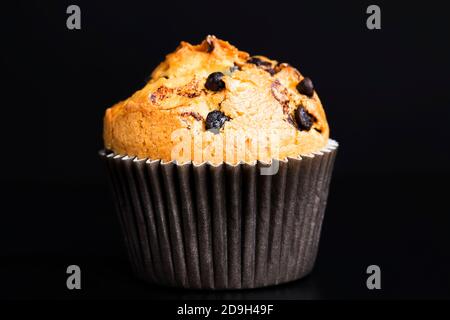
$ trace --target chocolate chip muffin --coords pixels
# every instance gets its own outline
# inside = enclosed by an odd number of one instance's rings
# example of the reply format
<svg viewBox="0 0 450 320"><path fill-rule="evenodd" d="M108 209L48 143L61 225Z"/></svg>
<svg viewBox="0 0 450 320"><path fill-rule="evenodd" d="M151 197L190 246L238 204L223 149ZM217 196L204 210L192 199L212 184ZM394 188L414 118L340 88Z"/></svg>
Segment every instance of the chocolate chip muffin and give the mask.
<svg viewBox="0 0 450 320"><path fill-rule="evenodd" d="M111 182L113 197L133 271L140 278L150 283L176 287L206 289L236 289L261 287L299 279L311 272L315 262L334 160L338 145L329 136L329 128L323 108L311 80L290 65L260 56L252 56L213 36L208 36L200 45L194 45L184 42L154 70L148 83L129 98L107 109L104 119L104 150L99 151Z"/></svg>
<svg viewBox="0 0 450 320"><path fill-rule="evenodd" d="M151 159L176 160L181 163L188 161L219 163L224 161L228 163L263 161L293 157L318 151L328 143L329 129L324 111L311 79L305 77L296 69L286 63L280 63L262 56L252 56L213 36L208 36L200 45L194 45L184 42L154 70L147 84L129 98L107 109L104 120L104 136L105 146L117 153ZM176 131L193 140L192 144L200 150L200 157L194 158L194 152L175 152L177 141L172 134ZM245 136L247 148L239 153L239 138L224 144L227 135L234 137ZM272 147L269 138L270 134L276 134L278 147Z"/></svg>

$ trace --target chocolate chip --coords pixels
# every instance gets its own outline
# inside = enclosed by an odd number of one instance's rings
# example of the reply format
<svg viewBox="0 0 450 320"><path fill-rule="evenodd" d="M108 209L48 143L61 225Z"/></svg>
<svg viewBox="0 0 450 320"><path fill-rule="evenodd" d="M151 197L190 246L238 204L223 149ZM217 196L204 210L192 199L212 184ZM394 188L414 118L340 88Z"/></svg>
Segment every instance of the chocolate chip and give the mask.
<svg viewBox="0 0 450 320"><path fill-rule="evenodd" d="M205 88L212 91L219 91L224 89L225 88L225 84L222 78L225 75L221 72L214 72L209 75L205 83Z"/></svg>
<svg viewBox="0 0 450 320"><path fill-rule="evenodd" d="M212 37L207 36L209 37L206 38L206 42L208 45L208 49L207 47L206 52L210 53L214 51L214 42L212 41Z"/></svg>
<svg viewBox="0 0 450 320"><path fill-rule="evenodd" d="M273 76L276 72L272 67L272 63L269 61L265 61L257 57L252 57L246 61L249 63L254 64L267 72Z"/></svg>
<svg viewBox="0 0 450 320"><path fill-rule="evenodd" d="M287 117L287 119L286 119L288 123L290 123L292 126L297 127L297 126L292 116L292 115L289 114Z"/></svg>
<svg viewBox="0 0 450 320"><path fill-rule="evenodd" d="M306 111L306 109L302 106L300 106L296 109L295 114L295 119L297 123L299 130L304 131L304 130L309 131L313 125L313 121L314 117Z"/></svg>
<svg viewBox="0 0 450 320"><path fill-rule="evenodd" d="M272 63L268 61L265 61L257 57L252 57L248 59L247 62L248 63L254 64L258 66L272 66Z"/></svg>
<svg viewBox="0 0 450 320"><path fill-rule="evenodd" d="M297 85L297 89L299 93L312 97L314 92L314 86L310 78L306 77L304 77L304 79Z"/></svg>
<svg viewBox="0 0 450 320"><path fill-rule="evenodd" d="M223 126L225 122L229 120L229 119L223 112L216 110L214 110L209 113L208 114L205 121L205 126L207 130L211 130L211 129L215 132L213 133L218 133L218 130Z"/></svg>

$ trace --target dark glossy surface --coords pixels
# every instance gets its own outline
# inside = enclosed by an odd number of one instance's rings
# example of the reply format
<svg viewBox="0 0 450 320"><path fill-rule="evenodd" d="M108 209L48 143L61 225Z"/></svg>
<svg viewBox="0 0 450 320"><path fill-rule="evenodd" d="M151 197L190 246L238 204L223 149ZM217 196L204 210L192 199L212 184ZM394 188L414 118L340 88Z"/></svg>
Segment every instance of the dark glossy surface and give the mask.
<svg viewBox="0 0 450 320"><path fill-rule="evenodd" d="M435 188L444 177L419 175L411 176L403 175L351 176L343 178L338 176L332 182L328 207L325 216L317 264L312 274L302 280L278 286L254 290L234 291L194 291L156 287L142 282L133 276L127 261L117 221L106 185L55 185L49 186L26 183L9 185L8 190L3 190L10 208L2 213L2 220L7 216L9 224L0 223L0 246L1 252L0 275L2 284L0 294L2 298L137 298L160 299L320 299L375 298L450 298L450 259L448 226L450 222L449 209L444 189ZM82 290L78 292L68 291L65 286L66 267L71 264L80 265L82 272ZM366 267L372 264L380 265L382 275L382 289L378 291L366 290ZM36 207L47 195L51 197L50 206L38 212Z"/></svg>

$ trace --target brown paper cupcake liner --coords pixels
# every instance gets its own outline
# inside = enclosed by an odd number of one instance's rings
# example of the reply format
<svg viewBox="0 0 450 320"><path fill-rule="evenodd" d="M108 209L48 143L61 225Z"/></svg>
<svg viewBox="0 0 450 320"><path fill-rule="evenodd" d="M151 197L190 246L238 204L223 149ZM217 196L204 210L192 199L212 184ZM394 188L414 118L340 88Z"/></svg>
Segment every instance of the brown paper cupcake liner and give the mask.
<svg viewBox="0 0 450 320"><path fill-rule="evenodd" d="M307 275L313 268L317 253L322 221L325 210L331 174L338 144L330 139L328 145L321 151L310 155L278 161L279 169L275 175L261 175L260 170L268 165L263 163L230 165L225 163L217 166L207 163L196 165L191 163L180 165L173 161L166 163L159 160L142 159L114 154L105 150L100 151L110 178L115 204L132 268L139 277L149 282L167 286L204 289L233 289L263 287L295 280Z"/></svg>

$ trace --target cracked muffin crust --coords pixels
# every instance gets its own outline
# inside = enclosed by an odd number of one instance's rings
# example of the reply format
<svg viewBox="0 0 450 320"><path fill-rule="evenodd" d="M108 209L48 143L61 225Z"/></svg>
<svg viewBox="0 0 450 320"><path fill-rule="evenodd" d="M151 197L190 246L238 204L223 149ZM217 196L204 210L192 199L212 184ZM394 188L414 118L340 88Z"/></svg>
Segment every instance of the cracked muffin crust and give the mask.
<svg viewBox="0 0 450 320"><path fill-rule="evenodd" d="M147 84L129 98L107 109L104 118L104 146L119 154L167 161L176 160L181 163L191 161L198 163L206 161L217 164L224 161L228 163L263 161L296 157L318 151L328 144L329 129L324 110L311 81L290 65L260 56L252 56L213 36L208 36L200 45L194 45L184 42L153 71ZM191 140L188 148L179 148L181 134ZM199 157L195 150L200 150Z"/></svg>

